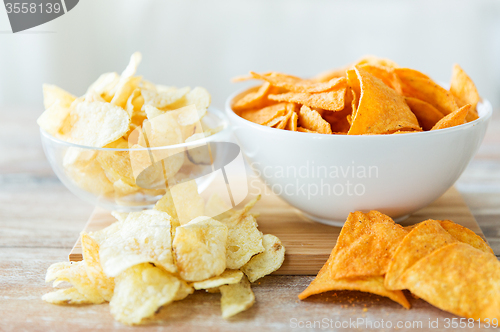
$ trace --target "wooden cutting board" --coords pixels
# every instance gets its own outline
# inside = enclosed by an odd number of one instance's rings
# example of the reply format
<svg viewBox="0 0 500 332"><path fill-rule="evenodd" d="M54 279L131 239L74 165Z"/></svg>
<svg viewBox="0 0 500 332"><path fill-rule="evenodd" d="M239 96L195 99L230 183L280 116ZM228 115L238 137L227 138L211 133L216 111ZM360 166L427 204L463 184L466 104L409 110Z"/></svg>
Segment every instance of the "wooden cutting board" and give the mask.
<svg viewBox="0 0 500 332"><path fill-rule="evenodd" d="M261 213L257 220L260 230L265 234L270 233L279 237L286 249L286 260L280 269L273 274L280 275L316 275L327 259L342 228L322 224L309 220L296 209L292 207L275 195L269 192L259 180L257 184L253 182L251 188L256 189L263 195L252 211ZM418 211L401 223L404 227L428 219L449 219L470 229L485 239L482 231L458 191L452 186L444 195L428 206ZM93 232L108 226L117 220L108 212L97 207L91 216L84 229L85 232ZM69 261L78 261L82 260L81 244L79 239L69 255ZM255 193L250 192L249 197L255 197Z"/></svg>

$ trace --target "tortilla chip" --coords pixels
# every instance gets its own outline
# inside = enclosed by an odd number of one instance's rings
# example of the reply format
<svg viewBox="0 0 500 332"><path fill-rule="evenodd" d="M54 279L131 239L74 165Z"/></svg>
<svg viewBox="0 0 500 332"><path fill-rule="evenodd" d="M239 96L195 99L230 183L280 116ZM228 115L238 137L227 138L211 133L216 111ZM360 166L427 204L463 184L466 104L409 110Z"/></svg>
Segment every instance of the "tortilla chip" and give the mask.
<svg viewBox="0 0 500 332"><path fill-rule="evenodd" d="M307 105L303 105L300 110L298 117L298 125L303 128L324 134L333 134L329 123L322 118L320 114L315 110L311 110Z"/></svg>
<svg viewBox="0 0 500 332"><path fill-rule="evenodd" d="M402 90L401 83L398 77L395 73L393 68L389 67L382 66L369 64L365 64L363 65L359 65L359 67L376 77L383 81L386 85L390 87L400 94L402 94Z"/></svg>
<svg viewBox="0 0 500 332"><path fill-rule="evenodd" d="M308 133L312 133L319 134L318 132L311 130L301 127L297 127L297 131L299 132Z"/></svg>
<svg viewBox="0 0 500 332"><path fill-rule="evenodd" d="M393 61L389 59L385 58L381 58L371 55L367 55L362 58L355 63L359 66L364 65L371 65L387 67L392 68L399 68L399 65Z"/></svg>
<svg viewBox="0 0 500 332"><path fill-rule="evenodd" d="M268 97L269 99L277 101L284 101L296 103L308 106L314 108L320 108L325 110L336 111L342 110L344 106L345 88L346 90L345 84L342 84L330 91L317 93L299 93L291 92L280 94L270 94Z"/></svg>
<svg viewBox="0 0 500 332"><path fill-rule="evenodd" d="M238 100L232 105L233 110L238 111L259 108L264 107L267 101L267 96L271 89L271 85L267 82L260 86L257 91L248 93Z"/></svg>
<svg viewBox="0 0 500 332"><path fill-rule="evenodd" d="M495 256L481 251L463 243L455 243L443 247L418 261L401 276L401 280L404 286L414 294L440 309L462 316L475 319L500 319L500 263Z"/></svg>
<svg viewBox="0 0 500 332"><path fill-rule="evenodd" d="M253 78L265 80L272 85L278 87L283 88L292 92L314 93L327 91L332 89L340 85L345 85L345 78L332 78L331 80L324 82L317 82L310 80L304 80L300 78L280 73L274 72L263 74L259 74L254 72L250 72Z"/></svg>
<svg viewBox="0 0 500 332"><path fill-rule="evenodd" d="M287 103L280 103L275 105L269 106L258 110L252 109L254 110L245 110L240 113L241 117L249 121L259 124L264 125L268 123L274 119L285 114L287 106Z"/></svg>
<svg viewBox="0 0 500 332"><path fill-rule="evenodd" d="M471 230L465 227L455 223L449 220L440 220L440 225L449 233L455 238L459 241L470 245L475 248L487 253L490 253L494 255L494 253L490 246L479 236Z"/></svg>
<svg viewBox="0 0 500 332"><path fill-rule="evenodd" d="M472 106L468 104L458 109L444 117L435 124L431 129L431 130L435 130L448 128L460 125L466 123L466 118L469 111L471 107Z"/></svg>
<svg viewBox="0 0 500 332"><path fill-rule="evenodd" d="M291 116L285 127L286 130L295 131L297 131L298 116L297 113L293 112L291 115Z"/></svg>
<svg viewBox="0 0 500 332"><path fill-rule="evenodd" d="M422 258L430 254L434 251L444 246L458 241L441 226L439 221L433 220L428 220L420 223L409 232L404 238L394 254L393 258L389 264L384 283L386 288L392 290L401 290L405 288L400 279L401 275L414 264Z"/></svg>
<svg viewBox="0 0 500 332"><path fill-rule="evenodd" d="M388 134L403 129L409 129L420 130L417 119L406 103L404 97L400 95L394 90L385 85L381 80L375 77L361 68L355 68L356 72L361 84L361 95L358 108L352 120L352 124L347 135L376 134Z"/></svg>
<svg viewBox="0 0 500 332"><path fill-rule="evenodd" d="M456 110L457 108L453 95L424 74L415 70L407 68L396 68L395 71L401 82L402 89L404 96L416 98L429 103L445 115L449 114Z"/></svg>
<svg viewBox="0 0 500 332"><path fill-rule="evenodd" d="M431 130L434 125L441 119L445 116L442 113L430 104L424 101L415 98L407 97L405 99L412 112L415 114L419 123L423 130Z"/></svg>
<svg viewBox="0 0 500 332"><path fill-rule="evenodd" d="M459 108L467 104L471 104L471 108L467 116L466 120L469 122L474 120L478 118L477 107L477 103L481 101L481 98L474 83L458 64L455 64L453 68L451 81L450 86L450 91L454 98Z"/></svg>

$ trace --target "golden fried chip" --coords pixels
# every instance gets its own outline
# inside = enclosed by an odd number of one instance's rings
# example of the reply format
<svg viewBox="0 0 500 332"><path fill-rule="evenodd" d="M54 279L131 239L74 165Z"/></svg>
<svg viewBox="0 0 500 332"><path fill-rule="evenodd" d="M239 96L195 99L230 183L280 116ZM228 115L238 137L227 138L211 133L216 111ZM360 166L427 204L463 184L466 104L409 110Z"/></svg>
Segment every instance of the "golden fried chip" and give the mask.
<svg viewBox="0 0 500 332"><path fill-rule="evenodd" d="M409 232L404 238L395 252L393 257L389 264L384 284L387 289L394 290L403 290L404 286L401 281L400 278L403 273L420 259L430 254L441 247L458 241L443 228L437 220L428 220L420 223Z"/></svg>
<svg viewBox="0 0 500 332"><path fill-rule="evenodd" d="M234 103L231 107L236 111L248 110L253 109L265 107L268 101L267 97L271 89L271 85L267 82L260 86L257 91L252 91L255 90L250 88L251 92L248 92Z"/></svg>
<svg viewBox="0 0 500 332"><path fill-rule="evenodd" d="M179 301L184 299L191 294L194 293L194 288L189 284L185 281L181 279L178 280L181 282L181 283L179 288L175 296L174 301Z"/></svg>
<svg viewBox="0 0 500 332"><path fill-rule="evenodd" d="M105 73L100 76L87 90L86 95L96 94L102 97L106 102L110 102L112 99L114 94L115 88L118 84L120 80L120 75L115 72Z"/></svg>
<svg viewBox="0 0 500 332"><path fill-rule="evenodd" d="M298 113L292 112L290 118L285 127L286 130L293 131L297 131L298 115L296 114Z"/></svg>
<svg viewBox="0 0 500 332"><path fill-rule="evenodd" d="M221 221L223 222L223 223L229 227L233 227L239 223L242 219L246 217L248 213L253 207L260 199L262 195L259 195L253 199L245 205L243 209L235 211L227 218Z"/></svg>
<svg viewBox="0 0 500 332"><path fill-rule="evenodd" d="M352 68L352 64L343 67L337 68L332 69L318 74L312 78L313 81L320 82L325 82L330 81L330 80L335 78L346 77L346 72L351 66Z"/></svg>
<svg viewBox="0 0 500 332"><path fill-rule="evenodd" d="M279 238L271 234L267 234L263 236L262 241L265 251L251 258L250 261L241 268L248 278L250 282L254 282L259 279L279 269L283 263L285 258L285 248L282 244Z"/></svg>
<svg viewBox="0 0 500 332"><path fill-rule="evenodd" d="M385 134L404 129L409 129L420 130L417 119L406 103L404 98L391 88L387 86L380 80L361 68L355 68L356 72L361 85L361 96L356 113L353 117L351 126L347 135L376 134Z"/></svg>
<svg viewBox="0 0 500 332"><path fill-rule="evenodd" d="M343 109L344 105L344 100L346 85L345 83L337 85L333 90L324 92L316 93L301 93L291 92L279 94L269 94L268 99L282 102L284 101L289 102L296 103L308 106L312 108L320 108L325 110L336 111Z"/></svg>
<svg viewBox="0 0 500 332"><path fill-rule="evenodd" d="M253 109L251 110L243 110L239 115L243 118L249 121L259 124L264 125L268 123L274 119L285 114L287 109L287 103L279 103L279 104L268 106L258 110Z"/></svg>
<svg viewBox="0 0 500 332"><path fill-rule="evenodd" d="M359 211L350 213L342 229L331 255L335 258L332 264L332 276L336 279L352 277L378 276L383 275L387 272L388 266L399 244L403 239L407 232L403 227L396 223L389 217L377 211L371 211L365 214Z"/></svg>
<svg viewBox="0 0 500 332"><path fill-rule="evenodd" d="M471 104L471 108L466 118L468 122L472 121L478 118L477 107L476 109L478 103L481 99L474 83L458 64L455 64L453 68L451 81L450 86L450 92L455 98L458 107L462 107L467 104Z"/></svg>
<svg viewBox="0 0 500 332"><path fill-rule="evenodd" d="M275 128L280 129L285 129L286 126L290 120L290 119L293 113L294 114L296 113L293 111L288 110L288 111L285 116L283 116L281 120L275 127ZM290 104L293 105L295 104Z"/></svg>
<svg viewBox="0 0 500 332"><path fill-rule="evenodd" d="M265 249L263 245L263 238L262 233L258 230L258 226L255 218L251 215L246 215L236 224L228 224L228 234L226 248L226 266L230 269L239 269L248 262L254 256L264 251Z"/></svg>
<svg viewBox="0 0 500 332"><path fill-rule="evenodd" d="M255 302L255 298L254 294L246 277L242 277L241 281L237 284L233 284L220 286L221 298L221 304L222 316L225 320L237 314L250 308Z"/></svg>
<svg viewBox="0 0 500 332"><path fill-rule="evenodd" d="M221 274L226 269L226 245L228 230L226 226L220 222L208 217L198 217L176 229L175 237L172 244L179 274L185 281L201 281Z"/></svg>
<svg viewBox="0 0 500 332"><path fill-rule="evenodd" d="M431 129L432 130L436 130L448 128L460 125L466 123L466 119L467 115L468 114L471 107L472 106L468 104L447 115L437 122Z"/></svg>
<svg viewBox="0 0 500 332"><path fill-rule="evenodd" d="M304 80L300 78L276 72L274 72L263 74L259 74L254 72L250 72L253 78L264 80L268 82L273 86L286 89L292 92L296 92L313 93L322 92L330 90L340 85L345 85L345 78L342 77L338 78L333 78L326 82L317 82L310 80Z"/></svg>
<svg viewBox="0 0 500 332"><path fill-rule="evenodd" d="M407 97L406 96L405 100L407 104L410 108L417 118L419 124L423 130L429 130L440 120L445 116L442 113L430 104L424 101L415 98Z"/></svg>
<svg viewBox="0 0 500 332"><path fill-rule="evenodd" d="M199 194L197 185L195 180L190 180L178 184L170 188L172 198L175 208L179 222L182 225L187 223L197 217L203 216L205 215L204 208L205 203L203 199Z"/></svg>
<svg viewBox="0 0 500 332"><path fill-rule="evenodd" d="M455 243L440 248L417 262L401 276L401 283L414 294L440 309L462 316L475 319L500 319L500 263L495 256L481 251L463 243Z"/></svg>
<svg viewBox="0 0 500 332"><path fill-rule="evenodd" d="M52 304L65 305L76 305L93 304L93 302L86 298L83 294L79 293L75 287L71 287L64 289L60 289L56 291L48 293L42 296L42 300Z"/></svg>
<svg viewBox="0 0 500 332"><path fill-rule="evenodd" d="M356 62L356 65L371 65L387 67L392 68L398 68L399 66L398 64L391 60L386 58L381 58L371 55L366 55Z"/></svg>
<svg viewBox="0 0 500 332"><path fill-rule="evenodd" d="M180 280L159 268L147 263L132 266L123 272L115 279L116 283L115 291L113 297L110 302L110 311L114 318L122 323L130 325L142 323L143 319L154 315L159 308L173 302L181 285Z"/></svg>
<svg viewBox="0 0 500 332"><path fill-rule="evenodd" d="M116 91L113 97L109 104L115 105L121 107L125 109L129 98L132 94L138 87L142 77L133 77L123 78L123 75L117 86Z"/></svg>
<svg viewBox="0 0 500 332"><path fill-rule="evenodd" d="M195 282L193 284L194 289L198 290L203 289L217 288L223 285L235 284L240 282L243 276L242 272L238 270L230 270L228 269L218 276L213 277L206 280Z"/></svg>
<svg viewBox="0 0 500 332"><path fill-rule="evenodd" d="M384 66L369 64L365 64L363 65L359 65L359 67L381 80L388 86L390 87L400 94L402 93L401 83L393 68Z"/></svg>
<svg viewBox="0 0 500 332"><path fill-rule="evenodd" d="M307 105L303 105L299 111L298 120L298 126L313 131L323 134L333 134L329 123L322 118L320 114L315 110L311 110Z"/></svg>
<svg viewBox="0 0 500 332"><path fill-rule="evenodd" d="M114 217L119 221L123 221L127 218L129 213L127 212L112 211L111 214Z"/></svg>
<svg viewBox="0 0 500 332"><path fill-rule="evenodd" d="M403 95L407 97L417 98L430 104L440 111L442 114L447 115L458 109L452 94L440 86L429 77L415 70L407 68L396 68L395 71L401 82Z"/></svg>
<svg viewBox="0 0 500 332"><path fill-rule="evenodd" d="M139 212L130 212L125 221L121 223L119 229L115 232L109 234L103 239L94 238L98 241L100 248L100 258L103 269L107 276L115 277L127 269L140 263L151 262L169 272L176 273L176 267L174 263L171 242L171 218L167 213L155 210L146 210Z"/></svg>
<svg viewBox="0 0 500 332"><path fill-rule="evenodd" d="M361 84L359 80L358 76L355 70L354 69L350 69L346 72L349 88L350 86L351 99L350 97L351 102L352 112L352 117L355 117L359 103L359 102L361 95ZM348 99L346 96L346 100ZM348 91L345 92L348 93Z"/></svg>
<svg viewBox="0 0 500 332"><path fill-rule="evenodd" d="M84 161L78 158L72 161L76 163L65 166L65 172L78 187L84 190L99 196L108 194L114 190L113 185L108 179L104 171L97 160L98 159L93 158ZM87 154L79 154L81 156Z"/></svg>
<svg viewBox="0 0 500 332"><path fill-rule="evenodd" d="M232 215L231 208L216 192L215 194L211 195L207 201L205 207L205 215L213 218L220 221L229 217Z"/></svg>
<svg viewBox="0 0 500 332"><path fill-rule="evenodd" d="M43 84L43 89L44 107L47 111L58 99L60 107L66 108L70 108L71 104L75 101L76 97L62 89L54 85L47 84Z"/></svg>
<svg viewBox="0 0 500 332"><path fill-rule="evenodd" d="M105 172L109 180L113 183L121 179L125 184L131 185L135 185L135 180L130 160L130 156L128 151L99 151L98 153L97 160ZM128 144L125 139L121 138L121 142L116 144L122 144L121 146L119 145L115 148L128 148Z"/></svg>
<svg viewBox="0 0 500 332"><path fill-rule="evenodd" d="M311 130L301 127L297 127L297 131L299 132L310 133L320 134L318 132Z"/></svg>
<svg viewBox="0 0 500 332"><path fill-rule="evenodd" d="M126 111L120 107L101 102L82 102L77 105L75 109L71 111L70 115L73 122L70 133L70 141L77 144L95 147L102 147L118 139L127 133L129 127L130 119Z"/></svg>
<svg viewBox="0 0 500 332"><path fill-rule="evenodd" d="M177 102L184 97L189 93L190 89L189 87L179 88L171 87L160 91L142 90L142 94L144 98L144 105L150 105L160 110L164 109Z"/></svg>
<svg viewBox="0 0 500 332"><path fill-rule="evenodd" d="M37 124L44 130L48 133L54 136L61 133L59 132L65 123L65 121L70 113L70 109L66 107L61 106L61 102L58 98L49 108L47 108L37 120Z"/></svg>
<svg viewBox="0 0 500 332"><path fill-rule="evenodd" d="M490 246L478 235L471 230L465 227L455 223L449 220L440 220L440 225L449 233L455 238L459 241L470 245L475 248L480 250L484 252L494 254L494 253Z"/></svg>
<svg viewBox="0 0 500 332"><path fill-rule="evenodd" d="M332 254L311 284L297 297L302 300L312 295L318 294L334 290L353 290L371 293L389 298L394 301L400 304L407 309L409 309L410 305L402 291L395 291L389 290L384 287L384 280L382 276L376 276L335 279L332 273L332 262L335 258Z"/></svg>

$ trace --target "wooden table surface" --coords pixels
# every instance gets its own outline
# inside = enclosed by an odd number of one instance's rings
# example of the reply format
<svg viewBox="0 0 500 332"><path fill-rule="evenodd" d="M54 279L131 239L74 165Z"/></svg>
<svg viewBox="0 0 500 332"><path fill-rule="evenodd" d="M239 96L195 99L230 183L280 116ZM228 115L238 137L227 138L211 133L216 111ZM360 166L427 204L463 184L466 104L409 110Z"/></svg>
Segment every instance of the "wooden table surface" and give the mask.
<svg viewBox="0 0 500 332"><path fill-rule="evenodd" d="M142 331L171 330L289 330L304 324L318 322L334 325L336 321L344 321L346 313L361 320L370 320L387 327L388 320L396 327L398 314L404 311L399 305L380 297L351 292L324 295L299 303L297 295L313 278L309 276L267 276L253 287L257 300L254 307L229 321L220 318L219 294L197 293L160 311L157 322L148 326L128 327L114 321L109 313L108 304L76 307L51 305L42 301L41 296L53 288L44 282L45 271L53 262L64 261L93 209L91 205L82 201L69 192L54 175L43 153L36 123L37 109L3 108L0 112L0 323L0 331L59 331L107 330L112 329ZM500 255L500 115L497 109L494 115L482 147L456 185L467 203L496 254ZM425 331L429 321L439 318L439 328L432 331L451 331L444 328L444 317L452 318L457 316L441 312L422 301L413 301L410 320L402 322L410 325L422 322ZM347 327L339 330L346 331L352 329Z"/></svg>

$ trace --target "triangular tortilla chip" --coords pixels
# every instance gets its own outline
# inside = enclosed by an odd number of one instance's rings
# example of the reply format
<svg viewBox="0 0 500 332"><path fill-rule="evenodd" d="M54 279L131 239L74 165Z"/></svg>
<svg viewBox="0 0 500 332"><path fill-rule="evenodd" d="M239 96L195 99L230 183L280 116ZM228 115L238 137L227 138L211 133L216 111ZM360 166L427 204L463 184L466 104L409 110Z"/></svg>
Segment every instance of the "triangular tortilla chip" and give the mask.
<svg viewBox="0 0 500 332"><path fill-rule="evenodd" d="M410 108L417 118L418 121L423 130L430 130L438 121L444 117L442 113L430 104L421 100L414 98L406 97L406 102Z"/></svg>
<svg viewBox="0 0 500 332"><path fill-rule="evenodd" d="M261 109L255 110L245 110L240 112L240 116L245 119L258 124L264 125L276 118L284 115L287 107L287 103L282 103L270 106Z"/></svg>
<svg viewBox="0 0 500 332"><path fill-rule="evenodd" d="M490 246L478 235L471 230L465 227L455 223L449 220L440 220L440 225L449 233L455 238L459 241L470 245L475 248L480 250L484 252L494 254L494 253Z"/></svg>
<svg viewBox="0 0 500 332"><path fill-rule="evenodd" d="M289 90L292 92L296 92L313 93L322 92L330 90L337 86L341 85L345 85L345 78L333 78L326 82L317 82L310 80L304 80L297 77L276 72L274 72L263 74L259 74L254 72L250 72L253 78L260 79L264 80L271 84L271 85Z"/></svg>
<svg viewBox="0 0 500 332"><path fill-rule="evenodd" d="M474 83L458 64L455 64L453 68L451 81L450 86L450 91L455 98L458 107L461 107L467 104L471 104L471 108L467 116L466 120L469 122L474 120L478 118L478 114L476 108L478 103L481 99Z"/></svg>
<svg viewBox="0 0 500 332"><path fill-rule="evenodd" d="M298 125L303 128L324 134L333 134L329 123L322 118L320 114L315 110L311 110L308 106L303 105L299 111L298 120Z"/></svg>
<svg viewBox="0 0 500 332"><path fill-rule="evenodd" d="M386 134L405 129L421 130L420 129L417 119L406 103L404 97L400 95L394 90L386 85L380 80L361 68L356 67L355 70L361 85L361 95L356 113L353 117L351 127L348 133L350 135L375 134Z"/></svg>
<svg viewBox="0 0 500 332"><path fill-rule="evenodd" d="M401 95L402 91L401 83L398 76L395 73L393 68L389 67L382 66L378 65L367 64L363 65L360 65L360 69L361 68L383 81L386 85L392 88Z"/></svg>
<svg viewBox="0 0 500 332"><path fill-rule="evenodd" d="M326 110L334 111L338 111L344 109L344 100L346 87L344 83L342 85L335 87L333 90L324 92L316 93L299 93L291 92L280 94L270 94L268 97L269 99L277 101L283 101L296 103L300 104L305 105L312 108L318 108Z"/></svg>
<svg viewBox="0 0 500 332"><path fill-rule="evenodd" d="M460 125L465 123L466 121L465 120L469 111L471 107L472 106L468 104L451 113L444 117L440 120L433 126L431 130L435 130L448 128Z"/></svg>

